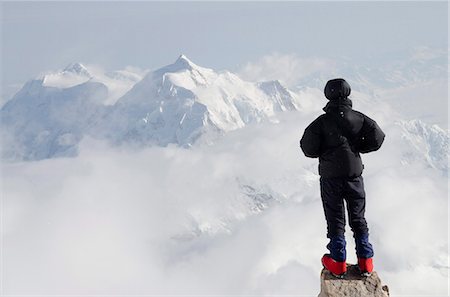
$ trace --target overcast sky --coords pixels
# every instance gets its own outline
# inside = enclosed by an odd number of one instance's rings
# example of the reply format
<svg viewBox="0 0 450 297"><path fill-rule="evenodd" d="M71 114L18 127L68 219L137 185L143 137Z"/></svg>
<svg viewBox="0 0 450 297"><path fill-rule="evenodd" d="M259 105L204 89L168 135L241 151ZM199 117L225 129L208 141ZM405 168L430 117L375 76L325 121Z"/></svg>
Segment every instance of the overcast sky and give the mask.
<svg viewBox="0 0 450 297"><path fill-rule="evenodd" d="M379 54L386 54L407 50L417 46L425 46L447 49L447 29L448 9L445 2L247 2L97 2L1 2L3 97L10 96L11 91L27 80L44 71L63 68L72 61L99 65L109 70L121 69L128 65L152 69L172 63L182 52L197 64L216 69L225 69L236 71L246 63L272 53L293 54L303 57L317 56L330 58L345 56L356 61L363 61Z"/></svg>

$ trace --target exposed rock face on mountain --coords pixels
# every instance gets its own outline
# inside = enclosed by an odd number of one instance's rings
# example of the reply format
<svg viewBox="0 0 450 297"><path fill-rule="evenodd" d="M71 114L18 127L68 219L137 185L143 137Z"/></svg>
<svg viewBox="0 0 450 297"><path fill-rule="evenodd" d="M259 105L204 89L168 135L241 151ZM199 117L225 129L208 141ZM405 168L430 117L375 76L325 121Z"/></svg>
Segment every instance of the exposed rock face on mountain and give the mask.
<svg viewBox="0 0 450 297"><path fill-rule="evenodd" d="M375 271L369 277L364 277L360 275L357 265L348 265L347 269L348 269L346 276L342 279L336 278L327 270L323 269L321 273L321 291L318 297L389 297L389 292L388 287L382 284L380 279Z"/></svg>

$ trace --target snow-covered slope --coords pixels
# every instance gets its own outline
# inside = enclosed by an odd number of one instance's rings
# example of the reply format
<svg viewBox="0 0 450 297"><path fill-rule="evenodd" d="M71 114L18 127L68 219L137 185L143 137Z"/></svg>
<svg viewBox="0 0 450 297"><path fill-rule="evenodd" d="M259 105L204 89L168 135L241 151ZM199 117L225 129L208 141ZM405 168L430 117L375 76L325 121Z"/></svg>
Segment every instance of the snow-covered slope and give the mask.
<svg viewBox="0 0 450 297"><path fill-rule="evenodd" d="M3 139L12 140L12 144L3 153L3 158L12 159L38 159L76 154L78 142L86 135L95 138L106 139L119 144L131 142L146 145L165 145L173 143L183 146L190 146L204 135L216 137L217 135L274 117L276 112L299 109L299 98L276 81L261 83L252 83L243 81L236 75L227 71L219 72L196 65L182 54L175 63L149 73L143 78L138 74L125 70L106 73L88 69L80 63L71 64L62 71L48 74L27 83L1 110Z"/></svg>
<svg viewBox="0 0 450 297"><path fill-rule="evenodd" d="M401 121L396 124L401 128L401 136L409 146L408 150L403 151L403 155L402 162L407 163L415 163L419 162L424 163L431 167L439 170L448 175L449 145L449 133L436 125L428 125L419 120L413 120L411 121Z"/></svg>
<svg viewBox="0 0 450 297"><path fill-rule="evenodd" d="M274 116L277 111L293 110L298 108L298 99L295 94L282 87L278 82L267 82L263 84L256 84L243 81L237 75L226 71L218 73L210 69L197 66L182 54L175 63L162 68L148 74L117 102L113 111L106 118L104 122L108 124L110 133L116 141L154 142L161 146L170 143L190 146L201 136L208 132L216 132L221 133L241 128L248 124L259 122Z"/></svg>
<svg viewBox="0 0 450 297"><path fill-rule="evenodd" d="M34 160L48 158L56 156L72 156L76 154L76 146L90 126L94 125L98 115L104 112L101 102L107 98L108 92L107 87L100 83L88 81L68 88L61 88L46 86L43 79L30 80L10 101L5 104L1 110L2 138L3 138L2 155L4 159L14 159Z"/></svg>

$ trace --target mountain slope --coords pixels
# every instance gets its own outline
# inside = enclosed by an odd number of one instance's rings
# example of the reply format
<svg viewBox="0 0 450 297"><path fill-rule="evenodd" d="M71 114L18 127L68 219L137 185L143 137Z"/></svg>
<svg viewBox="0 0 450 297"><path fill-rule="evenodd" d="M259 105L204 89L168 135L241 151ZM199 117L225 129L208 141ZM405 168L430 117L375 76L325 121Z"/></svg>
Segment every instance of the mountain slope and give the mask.
<svg viewBox="0 0 450 297"><path fill-rule="evenodd" d="M2 158L7 159L37 160L57 156L76 155L76 145L82 137L85 131L94 122L96 117L102 112L103 107L100 102L107 98L107 87L100 83L87 81L81 84L66 88L46 87L44 79L30 81L15 95L13 99L6 103L1 110L2 138L8 140L8 145L3 145Z"/></svg>
<svg viewBox="0 0 450 297"><path fill-rule="evenodd" d="M402 162L407 164L421 162L426 164L430 167L441 171L445 174L448 174L449 144L449 133L436 125L428 125L419 120L414 120L410 121L403 121L396 123L402 130L401 136L409 145L409 149L404 151L403 154Z"/></svg>

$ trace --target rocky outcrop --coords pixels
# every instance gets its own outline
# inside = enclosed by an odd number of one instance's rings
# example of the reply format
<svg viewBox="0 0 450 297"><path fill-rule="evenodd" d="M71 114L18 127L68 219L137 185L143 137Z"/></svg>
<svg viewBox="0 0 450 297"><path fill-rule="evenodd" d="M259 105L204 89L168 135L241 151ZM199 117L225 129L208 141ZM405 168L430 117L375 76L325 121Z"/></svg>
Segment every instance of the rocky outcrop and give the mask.
<svg viewBox="0 0 450 297"><path fill-rule="evenodd" d="M327 269L323 269L321 273L321 291L318 297L389 297L389 292L388 287L382 284L380 279L375 271L368 277L361 276L357 265L347 265L347 273L343 279L334 277Z"/></svg>

